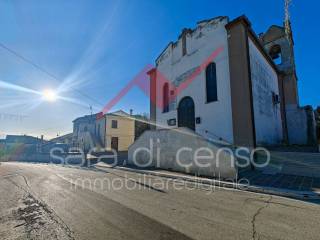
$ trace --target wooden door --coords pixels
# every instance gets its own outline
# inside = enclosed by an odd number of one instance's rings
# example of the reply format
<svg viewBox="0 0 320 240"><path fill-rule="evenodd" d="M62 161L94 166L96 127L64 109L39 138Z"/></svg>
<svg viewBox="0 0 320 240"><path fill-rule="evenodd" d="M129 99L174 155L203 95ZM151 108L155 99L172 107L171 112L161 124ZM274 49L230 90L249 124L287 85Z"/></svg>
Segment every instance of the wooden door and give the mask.
<svg viewBox="0 0 320 240"><path fill-rule="evenodd" d="M118 151L118 137L112 137L111 140L111 148L116 151Z"/></svg>

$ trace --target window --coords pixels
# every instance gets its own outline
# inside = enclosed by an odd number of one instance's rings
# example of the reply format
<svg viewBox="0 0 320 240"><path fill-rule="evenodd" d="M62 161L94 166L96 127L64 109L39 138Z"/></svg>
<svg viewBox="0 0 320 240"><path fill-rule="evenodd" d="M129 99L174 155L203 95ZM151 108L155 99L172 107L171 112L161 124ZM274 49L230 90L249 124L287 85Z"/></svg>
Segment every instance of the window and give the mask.
<svg viewBox="0 0 320 240"><path fill-rule="evenodd" d="M187 54L186 39L186 34L183 34L182 39L182 56L185 56Z"/></svg>
<svg viewBox="0 0 320 240"><path fill-rule="evenodd" d="M282 62L282 58L281 49L280 45L273 45L275 46L271 47L269 54L273 60L274 60L275 64L280 65Z"/></svg>
<svg viewBox="0 0 320 240"><path fill-rule="evenodd" d="M167 83L165 83L163 87L163 113L169 112L169 84Z"/></svg>
<svg viewBox="0 0 320 240"><path fill-rule="evenodd" d="M118 124L117 120L112 120L111 124L112 122L112 128L118 128Z"/></svg>
<svg viewBox="0 0 320 240"><path fill-rule="evenodd" d="M272 96L273 104L275 105L280 103L280 99L279 95L274 92L272 92Z"/></svg>
<svg viewBox="0 0 320 240"><path fill-rule="evenodd" d="M215 101L217 101L217 84L216 69L216 65L215 63L211 63L207 66L206 71L206 101L207 103Z"/></svg>

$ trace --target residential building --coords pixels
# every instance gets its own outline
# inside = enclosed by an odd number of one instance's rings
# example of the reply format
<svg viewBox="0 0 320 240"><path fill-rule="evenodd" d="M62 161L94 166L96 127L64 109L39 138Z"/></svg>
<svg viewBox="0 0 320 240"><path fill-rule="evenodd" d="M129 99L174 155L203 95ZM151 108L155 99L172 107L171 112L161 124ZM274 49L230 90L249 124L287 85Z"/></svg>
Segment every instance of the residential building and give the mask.
<svg viewBox="0 0 320 240"><path fill-rule="evenodd" d="M49 142L60 143L71 145L72 143L73 133L69 133L67 134L63 134L65 135L58 136L50 140L51 141Z"/></svg>
<svg viewBox="0 0 320 240"><path fill-rule="evenodd" d="M121 110L115 112L104 114L100 113L89 115L75 119L73 122L74 125L73 129L73 146L81 148L88 152L91 149L96 148L96 151L109 151L112 149L120 152L127 151L129 146L134 142L135 136L135 118L129 114Z"/></svg>
<svg viewBox="0 0 320 240"><path fill-rule="evenodd" d="M88 151L93 147L99 145L98 147L102 147L96 139L95 134L95 128L97 116L97 114L90 114L92 115L88 115L81 117L78 118L73 121L73 135L72 146L74 147L83 149L84 151Z"/></svg>
<svg viewBox="0 0 320 240"><path fill-rule="evenodd" d="M106 119L106 127L105 146L107 150L113 149L117 151L127 151L130 145L134 142L135 134L135 119L130 117L130 115L125 112L120 110L116 112L110 113L104 115Z"/></svg>
<svg viewBox="0 0 320 240"><path fill-rule="evenodd" d="M41 138L25 135L6 135L6 138L4 142L8 145L9 144L31 144L29 145L35 144L39 144L43 142L44 140Z"/></svg>
<svg viewBox="0 0 320 240"><path fill-rule="evenodd" d="M51 139L45 143L41 145L41 152L44 153L48 153L52 150L58 148L62 150L66 153L69 152L69 148L72 146L73 140L73 133L69 133L64 135L63 135L55 137L56 138Z"/></svg>
<svg viewBox="0 0 320 240"><path fill-rule="evenodd" d="M43 135L41 138L25 135L6 135L5 139L1 141L0 147L1 151L0 157L6 156L13 156L27 154L33 154L41 151L41 146L47 142L47 141L43 140Z"/></svg>

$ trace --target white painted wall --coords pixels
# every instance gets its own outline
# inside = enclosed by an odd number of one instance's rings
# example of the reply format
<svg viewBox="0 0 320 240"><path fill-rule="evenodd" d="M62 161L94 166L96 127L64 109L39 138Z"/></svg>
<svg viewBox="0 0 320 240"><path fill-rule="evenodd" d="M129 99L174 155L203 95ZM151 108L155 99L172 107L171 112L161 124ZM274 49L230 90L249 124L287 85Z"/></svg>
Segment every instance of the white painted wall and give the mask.
<svg viewBox="0 0 320 240"><path fill-rule="evenodd" d="M282 125L281 119L280 104L273 104L272 94L273 92L279 95L278 78L276 71L275 71L262 54L250 38L249 39L249 47L250 61L253 95L254 117L255 121L256 135L256 140L258 145L268 144L269 145L277 144L281 142L283 138Z"/></svg>
<svg viewBox="0 0 320 240"><path fill-rule="evenodd" d="M157 108L156 117L156 121L158 128L172 128L167 125L167 119L177 118L177 107L179 102L183 97L188 96L192 97L195 103L195 117L201 117L201 124L196 124L196 132L207 138L221 138L233 144L233 136L232 121L230 79L229 67L228 48L227 33L225 26L228 22L227 17L206 22L201 22L192 34L187 35L187 55L182 56L181 38L176 45L170 44L157 61L157 69L172 82L180 78L189 71L199 66L219 47L223 47L223 51L219 55L214 61L217 68L217 81L218 101L206 104L205 71L202 72L177 98L175 102L170 105L170 111L164 114L161 109Z"/></svg>
<svg viewBox="0 0 320 240"><path fill-rule="evenodd" d="M234 154L232 150L228 148L223 149L188 129L184 128L179 128L175 130L166 130L146 131L129 147L128 156L128 163L132 165L138 165L146 167L155 167L163 169L167 169L186 173L212 177L218 177L225 179L233 180L237 178L237 169L234 163ZM198 159L197 156L204 156L205 158Z"/></svg>

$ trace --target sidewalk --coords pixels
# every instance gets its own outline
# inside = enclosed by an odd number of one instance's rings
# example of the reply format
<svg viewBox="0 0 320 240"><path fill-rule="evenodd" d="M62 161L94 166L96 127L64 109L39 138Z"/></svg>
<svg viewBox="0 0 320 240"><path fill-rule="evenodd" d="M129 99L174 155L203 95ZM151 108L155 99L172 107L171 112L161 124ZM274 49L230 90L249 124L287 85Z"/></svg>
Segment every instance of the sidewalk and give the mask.
<svg viewBox="0 0 320 240"><path fill-rule="evenodd" d="M259 170L252 171L248 170L240 172L238 180L245 178L249 180L249 185L241 183L244 181L234 182L222 181L215 179L203 177L198 177L182 173L169 171L160 169L139 169L132 166L118 166L112 167L104 162L95 163L95 168L110 168L142 174L173 179L200 184L229 188L259 193L269 194L298 199L303 200L313 200L320 201L320 178L303 177L299 176L282 174L266 174Z"/></svg>
<svg viewBox="0 0 320 240"><path fill-rule="evenodd" d="M308 192L318 194L320 193L320 153L298 152L291 152L273 151L271 154L271 162L267 167L254 170L239 170L239 178L244 178L249 180L251 186L259 186L267 188L285 189L300 192Z"/></svg>
<svg viewBox="0 0 320 240"><path fill-rule="evenodd" d="M281 173L287 175L293 175L309 177L314 178L320 178L320 153L304 152L289 152L275 151L271 151L271 161L268 167L264 169L264 173L268 173L272 174Z"/></svg>
<svg viewBox="0 0 320 240"><path fill-rule="evenodd" d="M282 188L297 191L309 191L316 192L320 193L320 178L316 177L303 176L291 174L278 173L274 174L268 174L261 170L255 170L253 171L247 170L239 172L239 178L244 178L249 179L250 185L277 188Z"/></svg>

